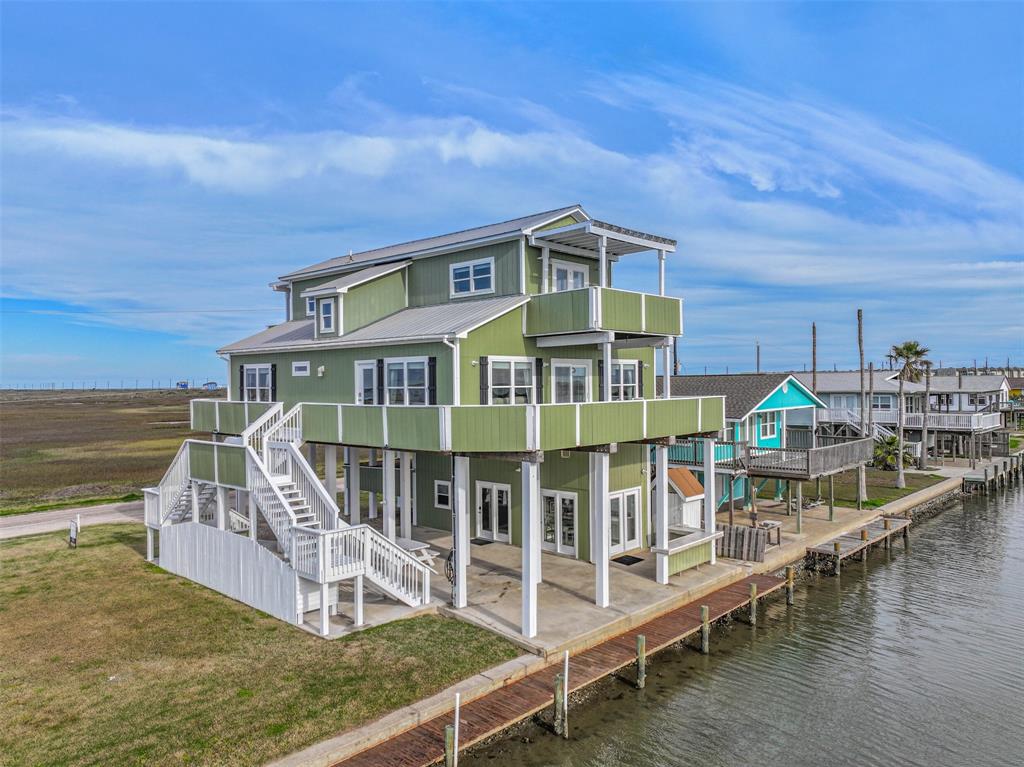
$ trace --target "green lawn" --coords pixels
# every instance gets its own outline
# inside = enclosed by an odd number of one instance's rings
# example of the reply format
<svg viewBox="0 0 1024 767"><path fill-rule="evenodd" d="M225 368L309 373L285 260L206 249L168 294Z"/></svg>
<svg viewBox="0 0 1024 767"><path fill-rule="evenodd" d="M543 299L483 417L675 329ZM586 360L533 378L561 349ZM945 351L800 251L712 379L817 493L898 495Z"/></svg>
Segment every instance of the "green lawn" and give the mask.
<svg viewBox="0 0 1024 767"><path fill-rule="evenodd" d="M936 475L915 473L910 471L905 472L906 488L900 489L895 488L896 472L867 468L867 499L864 504L865 508L875 508L942 481L943 477ZM834 494L836 505L847 507L856 507L856 471L850 471L836 475L834 479ZM768 481L759 493L757 497L767 499L774 498L774 481ZM803 483L803 497L817 497L816 485L814 481ZM828 499L828 482L824 478L821 482L822 499Z"/></svg>
<svg viewBox="0 0 1024 767"><path fill-rule="evenodd" d="M487 632L451 619L427 616L396 622L331 642L320 639L144 562L144 528L130 524L86 527L77 550L67 549L63 532L0 543L0 709L4 712L0 746L2 764L63 765L114 764L256 764L292 751L378 717L519 654L515 646Z"/></svg>

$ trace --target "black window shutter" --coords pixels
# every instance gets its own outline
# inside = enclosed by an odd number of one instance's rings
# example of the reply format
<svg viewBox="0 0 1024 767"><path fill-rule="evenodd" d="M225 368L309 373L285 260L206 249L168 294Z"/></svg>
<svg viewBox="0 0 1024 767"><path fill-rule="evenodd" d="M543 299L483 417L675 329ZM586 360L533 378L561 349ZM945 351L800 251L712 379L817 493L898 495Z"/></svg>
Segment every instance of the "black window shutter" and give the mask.
<svg viewBox="0 0 1024 767"><path fill-rule="evenodd" d="M535 381L536 403L541 405L544 401L543 382L543 359L538 357L535 361Z"/></svg>
<svg viewBox="0 0 1024 767"><path fill-rule="evenodd" d="M277 364L271 364L270 369L270 385L271 383L270 399L273 403L277 401L277 378L276 374Z"/></svg>
<svg viewBox="0 0 1024 767"><path fill-rule="evenodd" d="M644 366L642 362L637 362L637 394L638 398L643 399L644 397Z"/></svg>
<svg viewBox="0 0 1024 767"><path fill-rule="evenodd" d="M488 363L488 357L482 355L479 359L479 373L480 405L489 404L489 386Z"/></svg>
<svg viewBox="0 0 1024 767"><path fill-rule="evenodd" d="M385 403L384 394L385 383L384 378L384 359L376 359L377 375L377 381L376 404L381 405Z"/></svg>
<svg viewBox="0 0 1024 767"><path fill-rule="evenodd" d="M239 397L239 401L245 401L246 397L245 394L245 369L244 365L238 365L239 377L238 389Z"/></svg>
<svg viewBox="0 0 1024 767"><path fill-rule="evenodd" d="M604 362L603 358L597 361L598 381L598 394L595 399L599 401L604 401L604 375L605 377Z"/></svg>
<svg viewBox="0 0 1024 767"><path fill-rule="evenodd" d="M433 405L437 405L437 400L436 391L437 387L436 374L436 357L429 357L427 366L428 370L428 404Z"/></svg>

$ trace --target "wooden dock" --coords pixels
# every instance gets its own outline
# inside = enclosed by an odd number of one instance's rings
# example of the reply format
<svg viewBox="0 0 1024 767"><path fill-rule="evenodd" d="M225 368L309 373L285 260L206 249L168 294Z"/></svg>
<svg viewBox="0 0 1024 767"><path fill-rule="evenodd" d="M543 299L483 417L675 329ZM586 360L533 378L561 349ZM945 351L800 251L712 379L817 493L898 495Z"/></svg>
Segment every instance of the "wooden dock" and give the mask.
<svg viewBox="0 0 1024 767"><path fill-rule="evenodd" d="M707 606L709 620L713 622L739 609L750 605L752 587L756 587L757 600L786 587L786 579L765 575L754 575L708 594L701 599L666 613L571 657L569 665L569 691L575 692L636 662L638 634L645 636L648 655L702 631L701 606ZM462 706L460 714L460 751L553 705L555 678L563 669L562 663L556 663ZM393 767L424 767L444 759L445 727L453 723L453 712L448 712L338 763L334 767L368 767L382 765Z"/></svg>
<svg viewBox="0 0 1024 767"><path fill-rule="evenodd" d="M816 569L832 569L837 575L841 568L842 561L856 555L863 559L872 547L881 543L885 548L890 548L893 536L902 535L907 540L911 523L910 518L894 517L881 517L845 534L836 537L822 544L807 549L806 559L808 564Z"/></svg>
<svg viewBox="0 0 1024 767"><path fill-rule="evenodd" d="M1016 454L1006 457L996 459L988 465L980 468L980 470L963 477L963 492L987 494L991 491L1021 481L1024 470L1024 455Z"/></svg>

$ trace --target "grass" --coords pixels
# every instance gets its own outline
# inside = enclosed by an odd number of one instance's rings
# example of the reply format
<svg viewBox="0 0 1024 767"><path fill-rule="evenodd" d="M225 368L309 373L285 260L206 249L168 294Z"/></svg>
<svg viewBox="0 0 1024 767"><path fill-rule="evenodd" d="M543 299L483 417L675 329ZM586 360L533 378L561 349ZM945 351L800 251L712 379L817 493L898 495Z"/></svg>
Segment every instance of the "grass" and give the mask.
<svg viewBox="0 0 1024 767"><path fill-rule="evenodd" d="M23 513L141 498L140 488L158 483L184 438L195 435L189 429L189 401L196 397L222 397L224 392L207 392L165 390L137 391L21 391L0 393L0 473L4 477L0 493L0 515Z"/></svg>
<svg viewBox="0 0 1024 767"><path fill-rule="evenodd" d="M277 757L368 721L441 690L459 680L518 655L515 646L483 630L452 619L424 616L377 627L340 640L327 642L144 562L144 528L130 524L86 527L77 550L68 550L62 532L0 543L0 648L0 710L4 710L4 726L0 734L0 763L41 765L142 764L256 764Z"/></svg>
<svg viewBox="0 0 1024 767"><path fill-rule="evenodd" d="M1020 437L1011 436L1009 439L1009 446L1011 451L1016 451L1024 442L1024 438Z"/></svg>
<svg viewBox="0 0 1024 767"><path fill-rule="evenodd" d="M902 489L895 488L896 472L867 468L867 499L864 504L864 508L876 508L942 481L945 478L939 475L917 473L909 471L905 472L906 487ZM834 497L837 506L856 508L857 478L855 470L834 475ZM769 499L774 497L774 482L769 480L758 494L759 498ZM803 482L803 494L805 498L818 496L815 482ZM827 500L828 488L827 480L823 479L821 483L822 498Z"/></svg>

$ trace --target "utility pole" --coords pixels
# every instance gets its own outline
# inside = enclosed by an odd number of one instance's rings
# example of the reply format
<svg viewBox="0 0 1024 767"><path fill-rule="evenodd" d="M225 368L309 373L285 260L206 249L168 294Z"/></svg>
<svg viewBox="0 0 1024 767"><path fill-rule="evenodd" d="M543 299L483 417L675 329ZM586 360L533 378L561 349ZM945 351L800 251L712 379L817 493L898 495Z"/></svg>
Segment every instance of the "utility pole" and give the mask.
<svg viewBox="0 0 1024 767"><path fill-rule="evenodd" d="M921 451L919 457L919 469L923 471L927 466L928 442L928 421L930 409L931 365L931 361L923 360L926 390L925 390L924 405L922 419L922 438Z"/></svg>
<svg viewBox="0 0 1024 767"><path fill-rule="evenodd" d="M857 308L857 332L859 359L860 407L860 431L862 437L867 436L866 427L866 409L870 407L870 403L866 402L864 360L863 325L863 309ZM867 498L866 473L861 466L857 471L858 483L858 499Z"/></svg>
<svg viewBox="0 0 1024 767"><path fill-rule="evenodd" d="M760 357L760 348L759 339L755 339L756 351L756 372L759 373L761 372Z"/></svg>
<svg viewBox="0 0 1024 767"><path fill-rule="evenodd" d="M817 394L817 348L816 323L812 323L812 393Z"/></svg>

